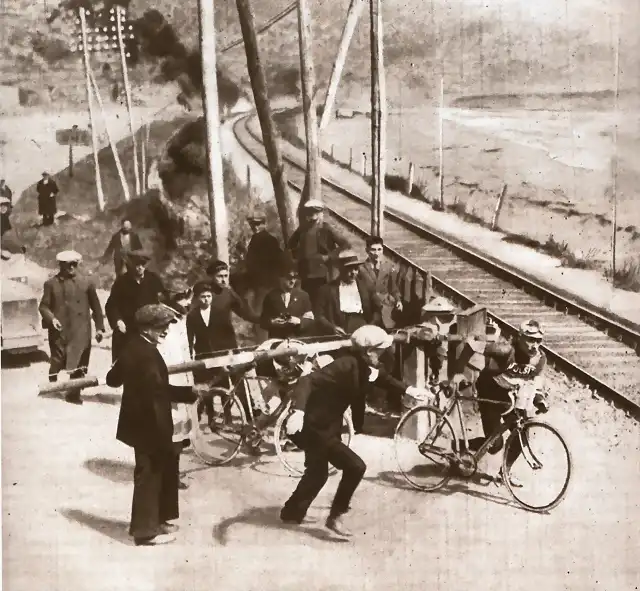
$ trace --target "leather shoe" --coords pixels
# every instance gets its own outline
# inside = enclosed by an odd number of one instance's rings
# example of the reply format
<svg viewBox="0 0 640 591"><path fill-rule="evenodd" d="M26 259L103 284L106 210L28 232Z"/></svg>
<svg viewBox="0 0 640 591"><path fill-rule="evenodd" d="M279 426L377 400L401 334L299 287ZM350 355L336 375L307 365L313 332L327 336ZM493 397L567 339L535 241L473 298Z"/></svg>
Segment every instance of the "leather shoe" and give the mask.
<svg viewBox="0 0 640 591"><path fill-rule="evenodd" d="M176 539L174 535L165 533L151 537L139 538L134 539L136 546L152 546L172 543Z"/></svg>
<svg viewBox="0 0 640 591"><path fill-rule="evenodd" d="M353 533L346 528L343 523L342 517L330 517L326 520L325 527L333 533L342 538L349 538L353 536Z"/></svg>
<svg viewBox="0 0 640 591"><path fill-rule="evenodd" d="M176 533L179 529L178 525L165 522L160 526L163 531L164 534L172 534Z"/></svg>

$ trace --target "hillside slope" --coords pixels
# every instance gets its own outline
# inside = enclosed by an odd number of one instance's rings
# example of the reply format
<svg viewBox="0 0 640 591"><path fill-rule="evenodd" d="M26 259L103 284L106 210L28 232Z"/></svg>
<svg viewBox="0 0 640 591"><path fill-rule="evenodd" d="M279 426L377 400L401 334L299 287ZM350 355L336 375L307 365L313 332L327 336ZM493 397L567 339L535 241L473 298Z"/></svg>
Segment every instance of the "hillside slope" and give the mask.
<svg viewBox="0 0 640 591"><path fill-rule="evenodd" d="M611 88L613 81L612 13L624 7L621 40L621 86L637 88L640 77L637 25L640 21L640 3L612 0L596 3L591 0L568 0L559 4L541 0L532 6L520 0L502 0L496 8L475 0L389 0L384 4L386 57L389 99L396 104L419 104L436 95L442 72L448 94L456 95L530 92L534 90L588 90ZM68 48L73 36L73 19L61 16L48 25L42 7L25 0L14 0L17 15L4 18L1 60L5 83L32 84L65 89L52 94L62 100L83 99L82 85L77 83L81 70L78 56L69 55ZM297 19L294 11L261 37L260 46L272 93L295 92L298 68ZM350 0L312 1L314 21L314 53L319 86L326 84ZM139 17L152 8L165 17L176 37L189 50L198 48L197 3L193 0L157 0L151 4L138 0L120 0L129 5L131 16ZM365 9L350 51L339 99L360 102L368 97L369 71L369 46L368 15ZM217 46L222 49L241 35L234 0L216 1ZM245 54L241 45L220 55L218 64L227 75L248 90ZM162 56L149 57L143 48L142 59L132 74L138 86L162 80ZM257 25L268 20L288 5L288 0L252 0Z"/></svg>

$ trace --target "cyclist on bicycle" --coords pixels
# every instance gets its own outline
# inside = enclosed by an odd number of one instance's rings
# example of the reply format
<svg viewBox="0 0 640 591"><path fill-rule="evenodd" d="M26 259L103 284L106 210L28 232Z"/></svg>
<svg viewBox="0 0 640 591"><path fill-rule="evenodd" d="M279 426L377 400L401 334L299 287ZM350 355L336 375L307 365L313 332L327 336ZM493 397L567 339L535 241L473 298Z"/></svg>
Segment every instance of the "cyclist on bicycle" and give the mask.
<svg viewBox="0 0 640 591"><path fill-rule="evenodd" d="M546 364L546 356L540 348L544 335L544 330L536 320L529 320L521 325L518 333L511 346L487 344L484 354L485 358L485 367L480 372L475 385L478 398L510 404L509 393L517 389L517 399L530 399L540 412L547 412L546 401L542 393L543 375ZM504 405L478 401L484 434L486 438L490 437L500 425L501 417L505 410ZM503 441L500 437L488 451L491 455L497 453L503 448ZM507 460L512 464L516 460L521 450L513 447L513 457ZM519 485L515 481L512 485Z"/></svg>

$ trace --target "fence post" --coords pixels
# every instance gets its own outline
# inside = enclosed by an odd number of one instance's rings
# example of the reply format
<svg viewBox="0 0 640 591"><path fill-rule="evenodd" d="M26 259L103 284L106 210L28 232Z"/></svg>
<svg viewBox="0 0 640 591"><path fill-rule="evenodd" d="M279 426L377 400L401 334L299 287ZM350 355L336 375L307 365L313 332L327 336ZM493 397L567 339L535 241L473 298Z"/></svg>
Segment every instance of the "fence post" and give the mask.
<svg viewBox="0 0 640 591"><path fill-rule="evenodd" d="M491 231L495 231L497 229L499 218L504 202L507 190L507 184L504 184L501 192L498 198L495 209L491 224Z"/></svg>
<svg viewBox="0 0 640 591"><path fill-rule="evenodd" d="M334 144L331 144L330 153L331 160L332 159L334 159Z"/></svg>
<svg viewBox="0 0 640 591"><path fill-rule="evenodd" d="M365 152L363 152L363 157L361 163L361 171L360 173L363 177L366 176L366 172L367 168L366 164L367 160L367 156Z"/></svg>
<svg viewBox="0 0 640 591"><path fill-rule="evenodd" d="M251 196L252 188L251 169L249 163L247 166L247 181L248 195Z"/></svg>
<svg viewBox="0 0 640 591"><path fill-rule="evenodd" d="M352 170L353 170L353 149L354 148L350 147L349 164L349 169Z"/></svg>
<svg viewBox="0 0 640 591"><path fill-rule="evenodd" d="M409 162L409 169L407 183L407 195L409 195L410 197L413 188L414 180L414 166L413 162Z"/></svg>

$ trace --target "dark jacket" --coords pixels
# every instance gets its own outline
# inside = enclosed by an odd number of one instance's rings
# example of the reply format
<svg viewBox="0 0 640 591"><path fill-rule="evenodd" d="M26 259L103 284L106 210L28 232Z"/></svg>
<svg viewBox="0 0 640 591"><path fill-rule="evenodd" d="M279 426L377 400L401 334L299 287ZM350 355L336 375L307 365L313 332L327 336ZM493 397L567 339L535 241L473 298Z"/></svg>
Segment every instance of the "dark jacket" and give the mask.
<svg viewBox="0 0 640 591"><path fill-rule="evenodd" d="M280 338L284 339L302 335L310 332L314 325L314 320L303 318L303 315L312 312L312 308L310 298L306 292L295 287L291 292L288 308L284 306L283 291L279 288L271 291L266 295L263 304L261 319L261 327L268 331L269 338ZM301 325L274 325L272 320L287 315L299 318L301 321Z"/></svg>
<svg viewBox="0 0 640 591"><path fill-rule="evenodd" d="M349 406L354 416L364 416L364 411L366 396L372 389L374 384L400 395L406 390L405 384L391 377L382 367L376 382L369 382L370 369L361 358L353 354L345 354L323 368L301 378L296 385L293 393L294 407L305 412L303 430L311 430L325 438L340 438L343 416ZM359 432L360 426L354 425Z"/></svg>
<svg viewBox="0 0 640 591"><path fill-rule="evenodd" d="M36 184L36 189L38 196L38 214L46 216L50 215L52 216L57 213L57 207L56 198L59 192L59 188L53 179L51 177L48 183L45 184L43 178Z"/></svg>
<svg viewBox="0 0 640 591"><path fill-rule="evenodd" d="M248 246L245 260L249 283L252 287L269 286L273 286L277 278L278 271L282 255L282 250L279 242L276 237L272 235L265 230L257 233L252 236Z"/></svg>
<svg viewBox="0 0 640 591"><path fill-rule="evenodd" d="M200 309L194 308L187 316L186 324L190 350L196 359L216 351L238 348L238 344L232 321L232 312L249 322L258 323L260 318L252 312L241 298L233 289L225 288L221 292L213 294L208 325L203 320Z"/></svg>
<svg viewBox="0 0 640 591"><path fill-rule="evenodd" d="M124 265L123 249L121 239L122 233L119 231L114 233L101 259L103 263L107 261L110 256L113 256L113 261L117 276L118 275L123 273ZM132 231L129 235L130 246L130 250L138 250L142 248L142 243L138 234Z"/></svg>
<svg viewBox="0 0 640 591"><path fill-rule="evenodd" d="M80 275L73 278L66 278L58 274L45 282L43 294L39 307L43 328L48 329L48 337L51 344L57 343L66 351L66 369L72 370L78 367L82 353L91 346L92 332L91 322L92 316L97 330L104 331L104 318L101 305L93 281L87 277ZM54 318L60 321L62 325L62 331L54 330L52 324Z"/></svg>
<svg viewBox="0 0 640 591"><path fill-rule="evenodd" d="M171 402L193 403L197 398L190 386L173 386L169 384L166 364L156 346L137 333L126 343L124 351L107 375L107 384L111 387L124 386L116 435L117 439L129 446L150 453L161 451L168 451L172 448L173 426L171 410Z"/></svg>
<svg viewBox="0 0 640 591"><path fill-rule="evenodd" d="M128 272L116 278L105 306L106 315L110 326L114 331L118 320L123 320L128 330L135 328L134 315L143 305L162 303L166 298L166 293L159 276L150 271L146 271L140 284L138 284L130 273Z"/></svg>
<svg viewBox="0 0 640 591"><path fill-rule="evenodd" d="M0 188L0 197L2 197L7 198L11 203L12 201L13 193L9 186L5 184L4 186Z"/></svg>
<svg viewBox="0 0 640 591"><path fill-rule="evenodd" d="M319 278L328 279L329 269L328 260L336 256L340 251L350 247L349 241L338 233L326 222L322 222L310 228L300 228L296 229L290 239L288 246L298 263L300 276L302 279Z"/></svg>
<svg viewBox="0 0 640 591"><path fill-rule="evenodd" d="M316 308L314 312L316 324L323 334L336 334L335 328L340 326L343 330L356 329L352 327L347 327L347 317L340 309L339 287L341 282L337 280L320 287ZM361 325L368 324L381 325L381 302L377 294L360 279L355 279L359 290L363 311Z"/></svg>

